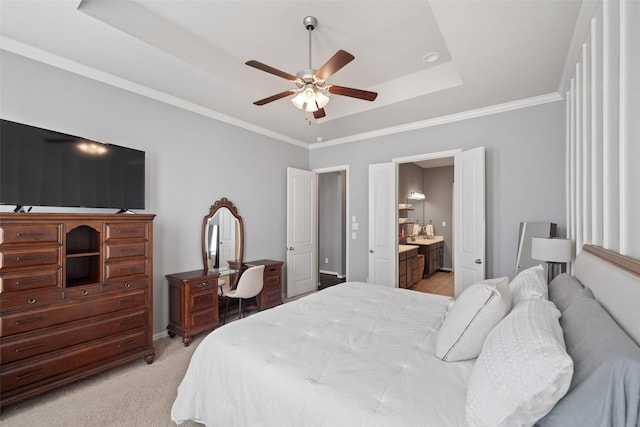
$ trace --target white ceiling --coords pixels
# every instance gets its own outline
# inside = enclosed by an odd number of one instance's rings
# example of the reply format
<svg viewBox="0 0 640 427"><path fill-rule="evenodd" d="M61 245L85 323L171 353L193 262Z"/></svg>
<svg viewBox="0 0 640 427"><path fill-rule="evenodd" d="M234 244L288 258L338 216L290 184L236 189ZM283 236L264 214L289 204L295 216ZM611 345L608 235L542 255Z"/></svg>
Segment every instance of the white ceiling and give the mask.
<svg viewBox="0 0 640 427"><path fill-rule="evenodd" d="M100 0L0 0L0 20L1 48L168 103L299 145L346 141L400 129L406 129L429 120L526 99L557 94L580 5L578 0L548 0L330 1ZM291 82L243 64L252 58L293 75L308 66L308 34L301 21L309 14L320 21L312 36L312 66L317 69L340 48L352 53L356 59L332 76L328 83L379 92L374 102L333 95L325 109L328 117L308 123L287 97L263 106L254 106L252 102L295 87ZM424 54L439 51L441 59L434 63L423 62Z"/></svg>

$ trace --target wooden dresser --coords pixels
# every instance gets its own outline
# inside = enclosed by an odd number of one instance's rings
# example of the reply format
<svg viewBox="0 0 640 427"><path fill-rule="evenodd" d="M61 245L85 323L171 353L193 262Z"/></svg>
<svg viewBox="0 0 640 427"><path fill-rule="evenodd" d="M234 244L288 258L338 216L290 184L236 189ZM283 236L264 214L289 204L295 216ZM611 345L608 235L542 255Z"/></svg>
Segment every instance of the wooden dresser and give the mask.
<svg viewBox="0 0 640 427"><path fill-rule="evenodd" d="M211 274L203 270L185 272L166 275L169 286L169 322L167 330L170 337L181 335L184 346L189 346L193 336L203 332L212 330L218 327L220 323L220 311L224 312L224 307L219 307L219 301L225 297L218 297L218 274ZM243 269L253 266L265 265L263 289L258 297L260 311L282 304L282 268L283 262L268 260L258 260L242 263ZM233 276L221 276L227 281Z"/></svg>
<svg viewBox="0 0 640 427"><path fill-rule="evenodd" d="M155 355L152 343L152 231L154 214L78 214L0 213L0 366L1 406L28 398L141 357L151 364Z"/></svg>

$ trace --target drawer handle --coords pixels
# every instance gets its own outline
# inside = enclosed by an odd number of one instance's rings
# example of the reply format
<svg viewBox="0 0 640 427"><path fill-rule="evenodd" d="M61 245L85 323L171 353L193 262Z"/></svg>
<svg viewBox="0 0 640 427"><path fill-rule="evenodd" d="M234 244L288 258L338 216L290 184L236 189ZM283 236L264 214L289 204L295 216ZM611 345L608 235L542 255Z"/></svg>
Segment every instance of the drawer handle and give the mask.
<svg viewBox="0 0 640 427"><path fill-rule="evenodd" d="M45 234L42 232L31 232L27 233L21 232L23 233L20 232L16 233L16 237L26 237L41 236Z"/></svg>
<svg viewBox="0 0 640 427"><path fill-rule="evenodd" d="M18 261L27 260L41 259L43 259L46 257L43 255L34 255L30 256L25 256L19 257L21 256L16 257L17 262Z"/></svg>
<svg viewBox="0 0 640 427"><path fill-rule="evenodd" d="M20 281L16 281L16 286L25 285L33 283L37 283L44 282L45 279L42 277L38 278L36 278L28 279Z"/></svg>
<svg viewBox="0 0 640 427"><path fill-rule="evenodd" d="M26 351L29 351L44 346L44 343L40 342L31 346L17 349L15 349L15 352L18 353Z"/></svg>
<svg viewBox="0 0 640 427"><path fill-rule="evenodd" d="M200 288L205 287L209 284L206 282L200 282L202 283L198 283L196 286Z"/></svg>
<svg viewBox="0 0 640 427"><path fill-rule="evenodd" d="M128 347L132 345L136 344L136 340L135 339L131 339L119 344L120 349L121 348L124 347Z"/></svg>
<svg viewBox="0 0 640 427"><path fill-rule="evenodd" d="M269 271L272 272L276 271L278 269L274 268L270 268Z"/></svg>
<svg viewBox="0 0 640 427"><path fill-rule="evenodd" d="M124 298L126 299L119 300L118 303L121 304L126 304L130 303L135 302L135 298Z"/></svg>
<svg viewBox="0 0 640 427"><path fill-rule="evenodd" d="M125 282L127 283L124 283L124 287L127 288L131 288L131 284L129 282Z"/></svg>
<svg viewBox="0 0 640 427"><path fill-rule="evenodd" d="M88 295L89 292L87 291L89 290L83 289L81 292L82 295L84 296Z"/></svg>
<svg viewBox="0 0 640 427"><path fill-rule="evenodd" d="M32 319L27 319L16 321L16 325L19 326L26 324L37 322L44 320L44 317L40 316L39 317L31 318Z"/></svg>
<svg viewBox="0 0 640 427"><path fill-rule="evenodd" d="M17 377L17 381L20 381L26 378L43 373L46 371L43 369L39 369L23 375Z"/></svg>
<svg viewBox="0 0 640 427"><path fill-rule="evenodd" d="M134 233L138 230L132 229L119 229L118 232L120 234L129 234Z"/></svg>
<svg viewBox="0 0 640 427"><path fill-rule="evenodd" d="M32 297L30 298L26 301L30 304L35 304L37 301L37 299Z"/></svg>

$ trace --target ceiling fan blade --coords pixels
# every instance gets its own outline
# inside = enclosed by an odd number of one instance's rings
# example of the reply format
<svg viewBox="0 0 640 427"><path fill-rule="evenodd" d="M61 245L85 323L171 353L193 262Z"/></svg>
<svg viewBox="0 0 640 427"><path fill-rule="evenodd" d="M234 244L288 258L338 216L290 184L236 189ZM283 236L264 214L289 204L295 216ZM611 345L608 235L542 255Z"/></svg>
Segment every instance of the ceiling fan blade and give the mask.
<svg viewBox="0 0 640 427"><path fill-rule="evenodd" d="M327 90L332 94L346 96L365 100L370 101L374 101L378 94L374 92L334 85L330 85Z"/></svg>
<svg viewBox="0 0 640 427"><path fill-rule="evenodd" d="M260 106L277 100L293 94L297 91L293 90L288 90L283 92L282 92L263 99L254 102L253 104L256 105Z"/></svg>
<svg viewBox="0 0 640 427"><path fill-rule="evenodd" d="M354 59L353 55L343 50L339 50L336 54L328 60L325 64L320 67L316 73L316 75L319 79L324 80L328 79L332 75L342 68Z"/></svg>
<svg viewBox="0 0 640 427"><path fill-rule="evenodd" d="M247 65L266 72L291 81L296 81L296 76L282 71L267 65L255 60L250 60L245 63Z"/></svg>
<svg viewBox="0 0 640 427"><path fill-rule="evenodd" d="M314 118L318 119L326 116L325 110L323 108L319 108L317 111L313 112Z"/></svg>

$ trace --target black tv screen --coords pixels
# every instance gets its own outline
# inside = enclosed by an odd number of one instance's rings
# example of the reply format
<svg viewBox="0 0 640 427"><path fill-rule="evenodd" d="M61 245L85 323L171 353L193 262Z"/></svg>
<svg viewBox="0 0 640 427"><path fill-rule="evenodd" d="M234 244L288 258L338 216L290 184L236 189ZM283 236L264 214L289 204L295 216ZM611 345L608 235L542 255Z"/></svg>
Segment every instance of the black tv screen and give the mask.
<svg viewBox="0 0 640 427"><path fill-rule="evenodd" d="M145 209L145 152L110 144L105 144L70 135L26 125L6 120L0 120L0 204L22 206L41 206L134 209Z"/></svg>

